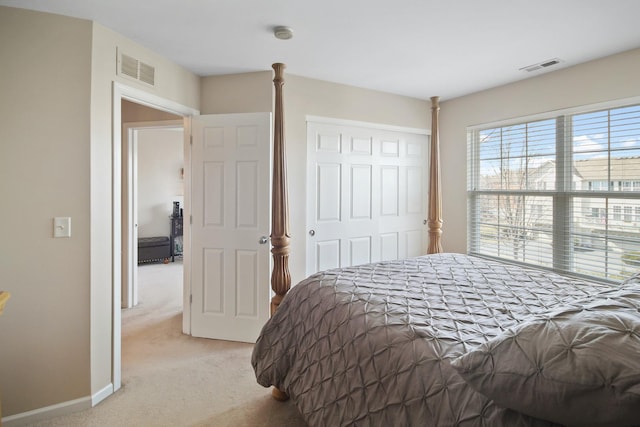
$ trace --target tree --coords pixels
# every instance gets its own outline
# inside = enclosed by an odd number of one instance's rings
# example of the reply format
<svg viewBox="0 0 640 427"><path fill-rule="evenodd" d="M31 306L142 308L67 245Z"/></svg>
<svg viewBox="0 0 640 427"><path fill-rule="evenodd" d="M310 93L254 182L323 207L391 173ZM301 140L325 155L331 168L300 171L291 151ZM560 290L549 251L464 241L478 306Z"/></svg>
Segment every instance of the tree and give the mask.
<svg viewBox="0 0 640 427"><path fill-rule="evenodd" d="M544 189L544 184L548 179L555 180L555 163L547 158L542 164L535 164L540 162L539 158L527 156L525 143L526 129L513 128L509 129L509 134L505 135L505 128L493 130L485 136L485 140L495 136L496 131L500 133L499 159L495 159L485 162L493 167L484 168L487 174L483 174L483 188L498 190L497 207L499 232L497 237L503 242L507 242L511 245L513 260L524 260L524 250L527 240L534 238L533 231L540 224L544 214L544 203L548 204L548 209L551 210L551 199L545 200L538 197L524 194L525 191Z"/></svg>

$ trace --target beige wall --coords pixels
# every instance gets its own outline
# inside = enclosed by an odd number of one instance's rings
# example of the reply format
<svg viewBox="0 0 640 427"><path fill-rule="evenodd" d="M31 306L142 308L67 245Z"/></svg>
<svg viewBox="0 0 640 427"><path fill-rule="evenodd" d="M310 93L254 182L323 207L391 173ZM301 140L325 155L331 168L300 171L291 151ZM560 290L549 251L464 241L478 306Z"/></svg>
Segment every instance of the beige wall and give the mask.
<svg viewBox="0 0 640 427"><path fill-rule="evenodd" d="M466 252L466 127L470 126L561 109L632 97L640 95L640 49L626 52L507 85L447 101L441 103L440 124L443 206L443 246L445 251Z"/></svg>
<svg viewBox="0 0 640 427"><path fill-rule="evenodd" d="M162 111L132 102L123 99L121 113L123 123L142 122L163 121L178 120L182 120L182 117L177 115Z"/></svg>
<svg viewBox="0 0 640 427"><path fill-rule="evenodd" d="M112 372L112 192L112 81L118 82L195 109L199 107L199 77L110 31L89 21L0 6L0 91L0 115L3 119L0 129L0 200L11 221L4 221L0 229L6 244L0 246L0 287L13 295L0 321L0 384L3 418L59 404L89 405L92 398L110 388ZM116 47L155 66L158 71L156 88L150 88L116 77ZM71 216L72 238L52 238L54 216Z"/></svg>
<svg viewBox="0 0 640 427"><path fill-rule="evenodd" d="M138 133L137 161L138 167L138 203L137 207L138 217L138 237L169 236L171 227L169 218L172 214L173 202L177 200L183 208L183 181L180 170L184 167L184 133L182 127L175 129L141 129Z"/></svg>
<svg viewBox="0 0 640 427"><path fill-rule="evenodd" d="M138 237L168 236L170 225L168 219L172 212L172 201L179 201L183 206L183 180L178 172L184 167L184 133L181 125L178 131L171 129L143 129L138 134ZM182 121L182 117L132 102L123 99L122 104L122 123L149 123ZM126 163L124 133L123 136L123 168L126 168Z"/></svg>
<svg viewBox="0 0 640 427"><path fill-rule="evenodd" d="M271 71L257 72L230 75L203 77L201 81L201 90L200 94L201 100L201 114L215 114L261 112L272 112L272 82L273 76Z"/></svg>
<svg viewBox="0 0 640 427"><path fill-rule="evenodd" d="M0 199L7 219L0 226L4 244L0 245L0 287L11 292L12 297L0 319L0 389L2 393L2 415L6 416L87 396L90 391L89 317L90 279L89 261L90 235L89 193L91 54L92 33L90 21L0 7L0 118ZM71 238L52 238L52 219L57 216L71 216Z"/></svg>
<svg viewBox="0 0 640 427"><path fill-rule="evenodd" d="M305 277L306 206L306 119L308 115L416 128L428 129L430 125L430 104L426 101L378 92L286 74L285 69L284 100L289 192L291 241L290 268L294 285ZM201 110L202 114L245 112L261 112L273 110L273 70L263 72L202 78L202 106Z"/></svg>

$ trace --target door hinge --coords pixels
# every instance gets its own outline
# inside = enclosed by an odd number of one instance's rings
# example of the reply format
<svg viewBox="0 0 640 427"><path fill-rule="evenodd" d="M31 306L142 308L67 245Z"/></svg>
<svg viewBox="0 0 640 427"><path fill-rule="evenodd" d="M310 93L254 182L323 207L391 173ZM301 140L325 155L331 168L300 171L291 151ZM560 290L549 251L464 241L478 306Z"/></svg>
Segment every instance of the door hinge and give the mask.
<svg viewBox="0 0 640 427"><path fill-rule="evenodd" d="M193 299L193 295L191 293L190 295L190 299L189 303L192 304Z"/></svg>
<svg viewBox="0 0 640 427"><path fill-rule="evenodd" d="M193 137L194 136L190 135L190 142L189 140L190 145L193 145Z"/></svg>
<svg viewBox="0 0 640 427"><path fill-rule="evenodd" d="M192 215L190 215L189 220L189 224L192 225Z"/></svg>

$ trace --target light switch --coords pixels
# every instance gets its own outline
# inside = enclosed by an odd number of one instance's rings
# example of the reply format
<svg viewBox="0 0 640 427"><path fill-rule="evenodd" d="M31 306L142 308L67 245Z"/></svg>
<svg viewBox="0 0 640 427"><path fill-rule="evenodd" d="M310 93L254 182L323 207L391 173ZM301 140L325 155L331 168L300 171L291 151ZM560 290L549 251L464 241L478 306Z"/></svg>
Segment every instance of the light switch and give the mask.
<svg viewBox="0 0 640 427"><path fill-rule="evenodd" d="M53 223L54 228L53 233L54 237L71 237L71 217L55 217Z"/></svg>

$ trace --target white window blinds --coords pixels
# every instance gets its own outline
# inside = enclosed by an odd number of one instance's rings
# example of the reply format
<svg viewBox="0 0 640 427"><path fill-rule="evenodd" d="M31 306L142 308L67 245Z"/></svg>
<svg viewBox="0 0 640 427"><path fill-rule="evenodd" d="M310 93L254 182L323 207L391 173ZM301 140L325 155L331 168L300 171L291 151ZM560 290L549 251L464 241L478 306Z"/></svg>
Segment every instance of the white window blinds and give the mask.
<svg viewBox="0 0 640 427"><path fill-rule="evenodd" d="M469 130L468 177L468 252L596 278L608 281L620 280L640 270L640 169L640 104L617 108L573 114L564 114L502 126L479 127Z"/></svg>

